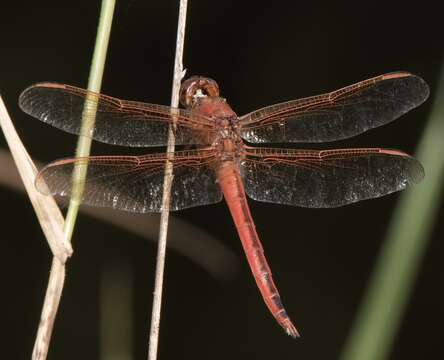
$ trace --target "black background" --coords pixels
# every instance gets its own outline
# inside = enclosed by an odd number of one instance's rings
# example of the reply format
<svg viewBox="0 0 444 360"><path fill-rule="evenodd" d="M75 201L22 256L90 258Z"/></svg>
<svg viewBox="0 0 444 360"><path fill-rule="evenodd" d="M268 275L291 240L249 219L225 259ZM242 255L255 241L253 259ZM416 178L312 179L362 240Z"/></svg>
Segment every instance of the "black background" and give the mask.
<svg viewBox="0 0 444 360"><path fill-rule="evenodd" d="M251 210L288 312L304 335L296 341L285 335L268 313L255 287L225 203L188 210L174 214L206 230L239 256L239 269L229 281L218 281L183 256L169 251L167 260L164 309L161 327L160 358L211 359L241 358L258 359L336 359L340 354L398 198L397 194L373 201L366 201L338 209L314 210L251 202ZM433 99L443 55L442 13L429 2L365 1L217 1L190 0L184 62L188 75L199 74L215 78L233 108L239 115L273 103L330 91L384 72L407 70L422 76L430 85ZM86 86L101 2L92 0L60 1L41 0L34 2L10 2L2 7L0 26L0 89L21 137L32 156L44 162L73 154L75 138L43 124L20 112L17 103L19 92L32 83L46 80ZM97 359L99 355L99 282L102 265L112 258L116 266L129 263L134 277L134 359L146 358L149 315L154 275L155 245L83 215L79 220L74 238L75 254L69 263L66 286L55 328L49 359ZM173 70L178 0L146 1L118 1L102 90L107 95L169 105ZM30 357L46 285L51 256L27 198L8 189L1 189L2 237L0 242L2 290L2 359L24 359ZM443 290L444 271L442 267L443 209L441 205L419 276L391 354L390 359L437 359L443 356L444 295ZM398 148L413 154L431 109L430 101L396 122L333 146L377 146ZM136 153L130 149L94 144L93 153Z"/></svg>

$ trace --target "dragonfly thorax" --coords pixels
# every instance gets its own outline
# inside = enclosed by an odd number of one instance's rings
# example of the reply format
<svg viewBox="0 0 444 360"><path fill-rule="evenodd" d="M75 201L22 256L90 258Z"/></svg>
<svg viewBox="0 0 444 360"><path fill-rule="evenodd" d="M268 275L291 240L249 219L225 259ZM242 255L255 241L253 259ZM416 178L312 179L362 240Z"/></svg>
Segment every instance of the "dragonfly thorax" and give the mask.
<svg viewBox="0 0 444 360"><path fill-rule="evenodd" d="M192 108L195 111L201 115L211 119L217 123L224 124L226 123L225 119L237 118L237 116L231 108L224 98L218 97L210 97L201 97L197 98ZM228 123L225 125L229 125Z"/></svg>

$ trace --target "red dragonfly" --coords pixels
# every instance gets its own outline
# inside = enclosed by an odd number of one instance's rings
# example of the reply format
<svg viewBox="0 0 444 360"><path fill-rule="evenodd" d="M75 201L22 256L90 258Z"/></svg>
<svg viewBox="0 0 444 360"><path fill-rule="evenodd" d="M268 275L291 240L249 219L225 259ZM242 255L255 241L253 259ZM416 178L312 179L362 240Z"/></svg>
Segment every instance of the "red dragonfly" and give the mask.
<svg viewBox="0 0 444 360"><path fill-rule="evenodd" d="M244 143L323 142L327 142L350 137L390 122L424 102L429 94L428 86L421 78L406 72L395 72L371 78L329 93L269 106L239 117L219 94L219 88L215 81L204 77L193 77L183 82L180 95L181 103L186 109L176 109L166 106L117 99L67 85L52 83L39 83L28 88L21 94L19 103L23 111L40 120L70 133L80 134L82 114L97 109L95 128L89 137L105 143L135 147L166 146L169 126L175 127L175 145L194 145L193 149L140 156L93 156L85 158L71 158L54 161L40 171L36 181L37 190L55 195L70 196L73 187L72 174L74 166L88 166L83 198L85 204L141 213L161 211L164 172L167 161L172 161L174 177L171 192L170 211L219 202L224 197L230 210L255 280L265 302L274 317L289 335L297 338L299 334L283 307L249 209L246 196L259 201L313 208L336 207L366 199L379 197L402 189L421 180L425 173L419 161L401 151L378 148L311 150L252 147Z"/></svg>

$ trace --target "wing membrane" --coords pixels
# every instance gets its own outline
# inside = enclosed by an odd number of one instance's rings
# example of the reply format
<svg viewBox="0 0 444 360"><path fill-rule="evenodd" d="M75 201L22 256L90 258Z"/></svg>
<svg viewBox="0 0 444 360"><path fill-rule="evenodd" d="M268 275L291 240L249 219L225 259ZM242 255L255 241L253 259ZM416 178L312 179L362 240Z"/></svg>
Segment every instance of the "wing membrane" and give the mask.
<svg viewBox="0 0 444 360"><path fill-rule="evenodd" d="M55 127L74 134L80 134L82 115L94 116L96 109L95 122L95 128L93 134L81 134L99 141L111 144L137 147L142 146L163 146L167 144L169 126L175 119L176 127L176 144L204 144L211 143L214 130L213 123L203 116L181 109L173 109L167 106L121 100L68 85L52 83L41 83L32 86L23 91L19 99L19 104L23 111L34 117Z"/></svg>
<svg viewBox="0 0 444 360"><path fill-rule="evenodd" d="M260 109L241 117L241 134L244 139L253 143L294 142L321 142L345 139L390 122L424 102L428 96L429 92L428 86L421 78L405 72L398 72L378 76L338 90L325 94L278 104Z"/></svg>
<svg viewBox="0 0 444 360"><path fill-rule="evenodd" d="M366 199L379 197L403 189L412 184L417 183L424 177L424 171L420 163L415 159L400 151L374 148L362 149L340 149L319 151L257 148L248 148L242 166L246 192L250 198L260 201L314 208L336 207Z"/></svg>
<svg viewBox="0 0 444 360"><path fill-rule="evenodd" d="M73 184L72 177L74 166L87 167L87 173L82 202L89 205L101 207L110 207L116 209L141 213L162 211L163 182L165 166L168 156L164 154L153 154L142 156L95 156L87 158L75 158L58 160L48 165L39 172L36 182L37 189L41 192L68 197L72 195ZM175 152L172 160L174 177L171 192L171 211L197 206L215 203L223 198L213 169L215 160L213 149L202 149L198 150Z"/></svg>

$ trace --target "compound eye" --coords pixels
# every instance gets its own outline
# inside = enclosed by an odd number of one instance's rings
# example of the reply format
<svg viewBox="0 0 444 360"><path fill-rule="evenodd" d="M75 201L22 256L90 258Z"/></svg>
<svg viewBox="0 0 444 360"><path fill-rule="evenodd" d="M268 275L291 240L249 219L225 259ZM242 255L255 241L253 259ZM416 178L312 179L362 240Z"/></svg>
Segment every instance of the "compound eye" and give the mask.
<svg viewBox="0 0 444 360"><path fill-rule="evenodd" d="M220 96L219 95L219 89L218 85L214 80L207 78L205 78L205 80L203 84L203 89L207 96L216 97Z"/></svg>
<svg viewBox="0 0 444 360"><path fill-rule="evenodd" d="M219 89L217 84L214 80L204 77L194 76L184 81L181 86L180 93L180 102L183 106L188 107L192 107L198 97L208 96L213 97L219 95Z"/></svg>

